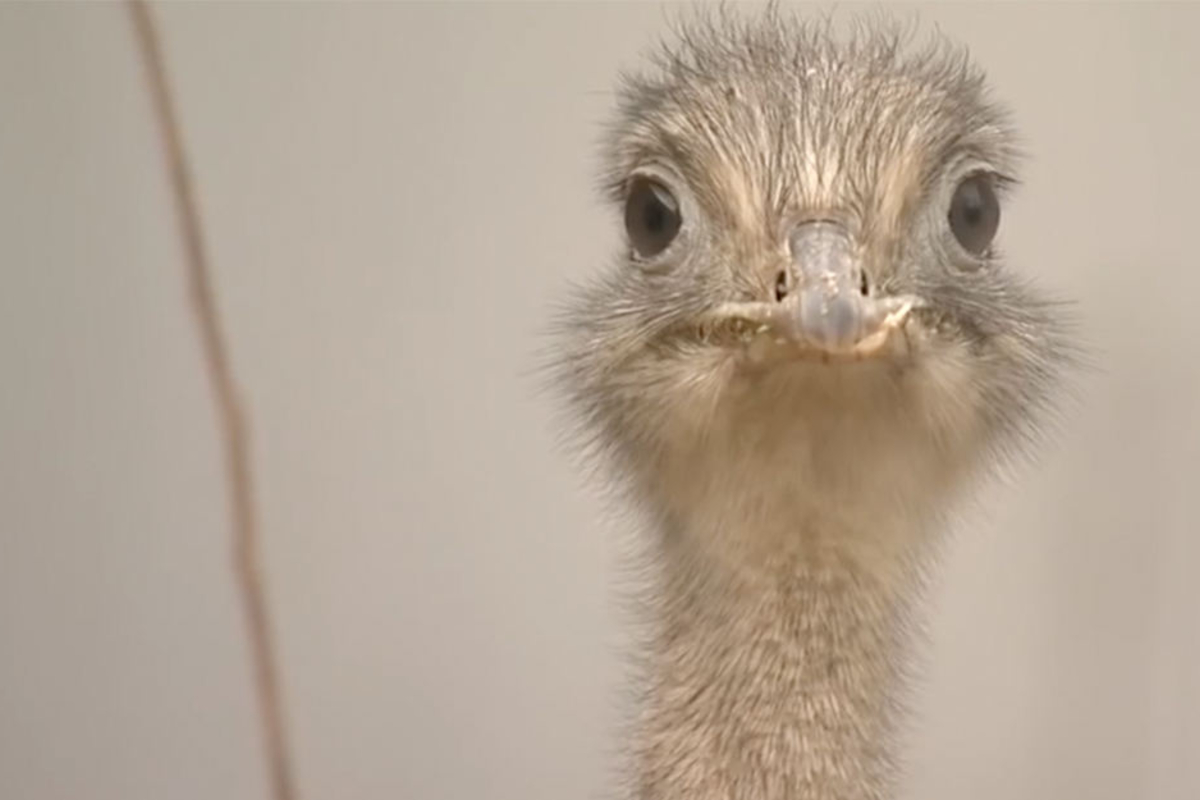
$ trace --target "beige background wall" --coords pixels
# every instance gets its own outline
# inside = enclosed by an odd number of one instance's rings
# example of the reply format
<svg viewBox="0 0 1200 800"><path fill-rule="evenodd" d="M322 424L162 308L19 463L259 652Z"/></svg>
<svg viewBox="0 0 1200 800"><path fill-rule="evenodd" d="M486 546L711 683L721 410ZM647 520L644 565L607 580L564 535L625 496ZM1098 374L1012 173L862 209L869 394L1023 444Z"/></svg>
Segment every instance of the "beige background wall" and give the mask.
<svg viewBox="0 0 1200 800"><path fill-rule="evenodd" d="M298 774L305 798L559 800L599 796L619 708L621 617L614 601L618 541L553 445L546 405L526 375L549 304L568 280L598 265L619 239L615 219L592 194L594 144L615 76L663 26L656 5L280 5L172 5L160 11L238 371L252 412L272 605L277 615ZM1193 800L1200 795L1200 368L1197 364L1200 230L1200 6L934 6L922 15L970 45L1016 113L1034 158L1002 232L1013 263L1072 298L1102 369L1084 377L1060 440L1037 467L994 493L961 532L940 584L928 667L914 722L907 797L913 800ZM0 4L0 798L139 800L265 797L243 632L229 567L220 462L157 141L127 19L119 5Z"/></svg>

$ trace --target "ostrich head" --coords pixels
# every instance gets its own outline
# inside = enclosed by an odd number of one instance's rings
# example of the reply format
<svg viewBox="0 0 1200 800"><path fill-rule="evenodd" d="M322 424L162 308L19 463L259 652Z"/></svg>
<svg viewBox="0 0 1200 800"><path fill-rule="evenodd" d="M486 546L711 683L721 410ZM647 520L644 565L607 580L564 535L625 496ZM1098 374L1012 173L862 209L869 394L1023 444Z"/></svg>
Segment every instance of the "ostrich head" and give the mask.
<svg viewBox="0 0 1200 800"><path fill-rule="evenodd" d="M1017 151L1007 116L988 98L983 77L962 52L941 41L909 54L899 32L871 25L839 40L826 23L806 24L770 12L749 22L730 15L688 22L651 74L626 79L607 143L605 187L624 224L621 258L570 307L561 373L594 444L617 459L616 469L657 512L684 516L715 492L742 491L740 511L778 510L768 495L817 498L822 505L892 514L921 513L960 477L1030 433L1054 376L1060 345L1055 312L1001 263L1001 209L1016 175Z"/></svg>
<svg viewBox="0 0 1200 800"><path fill-rule="evenodd" d="M891 785L890 748L911 608L931 530L965 479L1030 438L1066 349L1055 310L1000 261L1002 206L1017 170L1013 131L965 55L941 41L910 53L899 34L869 26L839 39L828 24L803 24L774 11L748 21L729 15L690 22L651 74L626 80L606 151L606 189L623 223L624 247L609 269L577 295L566 311L558 373L588 441L654 528L648 543L661 568L651 594L654 622L646 712L634 745L639 797L750 800L883 798Z"/></svg>

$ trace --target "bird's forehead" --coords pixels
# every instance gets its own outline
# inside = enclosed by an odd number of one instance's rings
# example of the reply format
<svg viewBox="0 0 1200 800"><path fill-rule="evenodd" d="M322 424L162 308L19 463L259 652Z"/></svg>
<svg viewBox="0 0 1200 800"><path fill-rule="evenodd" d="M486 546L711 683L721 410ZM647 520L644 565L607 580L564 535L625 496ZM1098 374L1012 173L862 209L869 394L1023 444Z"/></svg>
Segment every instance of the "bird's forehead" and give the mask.
<svg viewBox="0 0 1200 800"><path fill-rule="evenodd" d="M832 212L850 214L879 227L895 226L941 174L968 158L1011 174L1013 148L1003 114L985 101L981 77L959 53L933 52L907 61L888 48L845 50L830 41L810 42L811 51L766 48L749 33L710 52L691 52L692 62L659 80L629 87L614 152L617 180L646 164L663 164L678 175L707 210L742 224L757 224L782 215Z"/></svg>

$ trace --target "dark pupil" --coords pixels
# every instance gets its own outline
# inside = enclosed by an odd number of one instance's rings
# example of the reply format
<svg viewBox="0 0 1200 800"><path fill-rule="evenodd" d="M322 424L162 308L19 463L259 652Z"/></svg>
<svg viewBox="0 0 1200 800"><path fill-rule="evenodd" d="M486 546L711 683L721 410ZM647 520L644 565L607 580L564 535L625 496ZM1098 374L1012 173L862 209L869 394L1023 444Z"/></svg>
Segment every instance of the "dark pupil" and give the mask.
<svg viewBox="0 0 1200 800"><path fill-rule="evenodd" d="M661 203L652 191L648 191L643 214L643 224L647 232L658 237L667 226L667 219L668 211Z"/></svg>
<svg viewBox="0 0 1200 800"><path fill-rule="evenodd" d="M996 233L999 222L999 204L987 176L977 175L966 179L957 187L950 207L949 222L953 233L964 249L975 255L984 255Z"/></svg>
<svg viewBox="0 0 1200 800"><path fill-rule="evenodd" d="M961 197L960 212L962 220L967 226L976 227L983 221L984 213L984 201L978 186L975 182L963 186Z"/></svg>
<svg viewBox="0 0 1200 800"><path fill-rule="evenodd" d="M681 220L676 200L665 186L644 178L638 178L631 188L627 201L625 215L626 228L632 244L639 255L643 257L654 256L666 249L679 231Z"/></svg>

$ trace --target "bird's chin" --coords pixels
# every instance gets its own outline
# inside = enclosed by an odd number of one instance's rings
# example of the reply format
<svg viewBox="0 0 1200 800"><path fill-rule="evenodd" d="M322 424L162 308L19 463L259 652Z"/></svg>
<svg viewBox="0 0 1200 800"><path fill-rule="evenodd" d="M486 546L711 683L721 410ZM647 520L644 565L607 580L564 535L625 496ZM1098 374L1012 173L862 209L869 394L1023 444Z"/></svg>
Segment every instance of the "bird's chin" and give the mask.
<svg viewBox="0 0 1200 800"><path fill-rule="evenodd" d="M701 333L696 342L722 360L752 371L766 370L793 365L842 365L859 364L900 365L914 359L920 342L928 337L924 326L913 317L854 341L836 345L786 336L770 330L732 331L717 336L711 329Z"/></svg>

